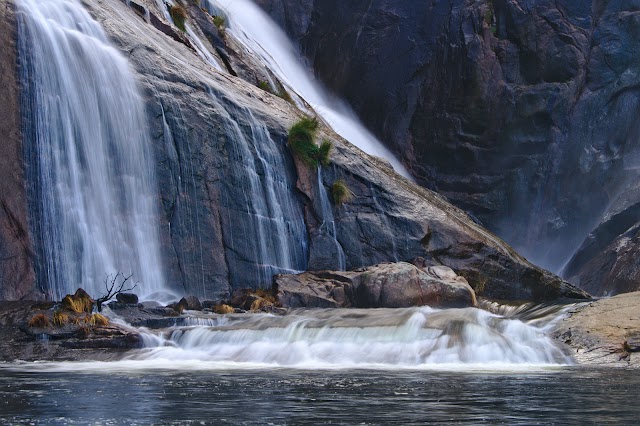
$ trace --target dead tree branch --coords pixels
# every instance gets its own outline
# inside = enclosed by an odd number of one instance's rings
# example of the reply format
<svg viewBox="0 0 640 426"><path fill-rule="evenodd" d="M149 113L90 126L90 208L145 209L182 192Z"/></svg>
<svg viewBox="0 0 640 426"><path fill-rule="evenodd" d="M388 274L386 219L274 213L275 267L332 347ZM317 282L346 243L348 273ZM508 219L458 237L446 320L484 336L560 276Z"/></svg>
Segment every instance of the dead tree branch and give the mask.
<svg viewBox="0 0 640 426"><path fill-rule="evenodd" d="M106 303L119 294L131 291L138 286L139 282L135 282L131 287L125 288L128 282L130 286L131 284L130 280L133 276L133 274L126 276L119 271L113 276L107 273L104 282L106 293L95 301L98 312L102 312L102 304Z"/></svg>

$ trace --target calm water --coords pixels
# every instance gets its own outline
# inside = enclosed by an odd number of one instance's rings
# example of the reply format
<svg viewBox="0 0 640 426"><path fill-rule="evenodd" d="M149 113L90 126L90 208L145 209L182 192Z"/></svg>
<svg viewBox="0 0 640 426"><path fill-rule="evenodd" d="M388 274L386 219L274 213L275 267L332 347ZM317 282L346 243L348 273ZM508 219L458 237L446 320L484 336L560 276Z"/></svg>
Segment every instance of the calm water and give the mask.
<svg viewBox="0 0 640 426"><path fill-rule="evenodd" d="M618 369L596 370L577 367L557 367L547 369L494 372L488 371L465 372L429 370L338 370L308 371L291 369L206 371L169 371L113 370L101 372L54 372L0 368L0 423L77 424L183 424L187 423L244 424L299 424L303 423L382 424L414 424L423 423L460 424L636 424L640 419L637 396L640 392L640 376L638 372Z"/></svg>

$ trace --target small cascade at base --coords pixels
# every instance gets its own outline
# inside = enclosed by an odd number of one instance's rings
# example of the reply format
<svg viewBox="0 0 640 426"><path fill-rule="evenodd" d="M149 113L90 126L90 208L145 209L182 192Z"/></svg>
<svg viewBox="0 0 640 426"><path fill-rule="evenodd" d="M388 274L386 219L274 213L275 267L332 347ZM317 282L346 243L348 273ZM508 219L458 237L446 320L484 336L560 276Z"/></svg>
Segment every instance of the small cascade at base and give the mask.
<svg viewBox="0 0 640 426"><path fill-rule="evenodd" d="M157 195L150 140L143 103L126 59L111 46L101 27L76 0L17 0L20 68L21 75L26 168L30 202L30 223L40 258L39 280L50 298L59 300L81 286L95 298L103 294L105 274L115 275L119 271L140 282L137 292L143 296L165 290L158 232Z"/></svg>
<svg viewBox="0 0 640 426"><path fill-rule="evenodd" d="M198 368L279 366L297 368L427 368L441 366L458 366L462 369L474 366L493 368L533 365L571 365L571 359L544 334L544 327L535 327L516 319L510 319L475 308L439 310L426 307L402 309L353 309L301 310L282 316L263 314L215 316L190 320L161 334L145 333L143 338L147 349L129 358L129 361L145 360L145 365L161 367L169 362L175 367L183 364Z"/></svg>

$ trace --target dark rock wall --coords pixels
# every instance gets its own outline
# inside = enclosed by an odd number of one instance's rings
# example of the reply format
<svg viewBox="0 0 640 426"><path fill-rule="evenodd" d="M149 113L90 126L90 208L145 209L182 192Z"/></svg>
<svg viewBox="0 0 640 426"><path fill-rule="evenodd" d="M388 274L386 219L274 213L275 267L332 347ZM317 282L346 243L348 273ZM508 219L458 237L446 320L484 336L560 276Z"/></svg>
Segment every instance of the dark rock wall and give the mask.
<svg viewBox="0 0 640 426"><path fill-rule="evenodd" d="M23 164L19 92L19 84L17 77L16 38L16 22L13 4L6 0L0 0L0 95L2 110L0 117L0 171L2 175L0 179L0 300L13 300L25 298L33 299L42 297L42 293L36 289L33 255L29 234L29 226L27 220L27 202Z"/></svg>
<svg viewBox="0 0 640 426"><path fill-rule="evenodd" d="M436 0L423 2L383 0L363 1L257 0L298 43L319 77L332 89L347 98L365 122L403 159L421 185L437 190L455 204L468 211L534 261L558 271L607 212L623 186L637 177L638 116L640 112L640 8L636 1L528 0Z"/></svg>
<svg viewBox="0 0 640 426"><path fill-rule="evenodd" d="M286 145L288 128L299 118L299 111L286 102L232 76L215 72L197 57L188 44L167 35L118 0L85 0L84 4L120 50L128 57L146 104L157 170L159 193L158 199L164 267L169 286L178 292L213 298L226 296L235 289L267 284L255 280L259 259L256 255L256 237L244 219L247 196L258 196L243 176L249 174L238 156L240 139L245 139L253 160L258 164L256 144L265 142L254 135L256 122L266 129L283 165L278 175L281 184L288 186L306 226L308 242L308 256L310 261L324 253L326 244L317 232L322 220L318 204L317 172L293 160ZM547 300L562 297L586 297L557 277L528 263L501 240L475 223L463 212L429 190L415 186L396 174L384 163L363 153L324 128L323 134L335 142L331 166L323 170L323 184L328 188L339 178L344 179L354 193L353 201L333 207L339 241L346 255L347 266L351 268L386 261L406 260L419 256L450 267L466 278L479 295L498 298ZM236 123L243 138L234 137L228 130L230 120ZM261 180L266 176L264 168L256 166L255 170ZM13 244L17 240L11 236L3 239ZM270 231L271 241L279 236Z"/></svg>

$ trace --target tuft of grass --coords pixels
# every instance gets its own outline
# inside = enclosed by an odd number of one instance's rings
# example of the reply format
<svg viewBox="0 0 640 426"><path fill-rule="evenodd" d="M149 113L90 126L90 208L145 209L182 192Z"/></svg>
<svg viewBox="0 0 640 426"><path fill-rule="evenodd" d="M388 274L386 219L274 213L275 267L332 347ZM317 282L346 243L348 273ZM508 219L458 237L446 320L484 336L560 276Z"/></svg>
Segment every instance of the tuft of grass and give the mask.
<svg viewBox="0 0 640 426"><path fill-rule="evenodd" d="M319 147L314 141L319 125L317 118L304 117L293 125L289 132L288 141L289 145L293 152L302 162L311 167L316 167L319 165L327 166L330 162L330 153L334 144L325 139Z"/></svg>
<svg viewBox="0 0 640 426"><path fill-rule="evenodd" d="M325 138L320 145L318 151L318 162L324 166L328 166L330 163L330 154L333 147L333 143Z"/></svg>
<svg viewBox="0 0 640 426"><path fill-rule="evenodd" d="M335 205L340 205L345 203L349 201L353 198L353 193L349 188L346 182L342 179L338 179L338 180L334 182L331 188L332 197Z"/></svg>
<svg viewBox="0 0 640 426"><path fill-rule="evenodd" d="M108 318L103 315L98 313L95 313L85 318L85 322L93 326L105 326L109 325L109 321Z"/></svg>
<svg viewBox="0 0 640 426"><path fill-rule="evenodd" d="M180 5L176 4L170 8L170 14L173 21L176 26L177 27L184 32L186 31L185 22L187 18L187 12L185 8Z"/></svg>
<svg viewBox="0 0 640 426"><path fill-rule="evenodd" d="M272 304L276 303L278 301L277 300L274 293L272 289L268 289L258 288L254 293L254 295L266 300L268 302Z"/></svg>
<svg viewBox="0 0 640 426"><path fill-rule="evenodd" d="M85 317L75 316L69 316L68 319L68 323L75 325L79 325L83 323L87 322L86 315Z"/></svg>
<svg viewBox="0 0 640 426"><path fill-rule="evenodd" d="M318 148L314 141L315 136L319 125L317 118L304 117L293 125L289 130L288 143L294 154L303 162L309 166L317 166L318 162L316 158L317 156Z"/></svg>
<svg viewBox="0 0 640 426"><path fill-rule="evenodd" d="M226 23L226 20L224 16L218 15L214 15L216 16L212 16L212 21L214 25L219 29L217 30L223 31L225 27Z"/></svg>
<svg viewBox="0 0 640 426"><path fill-rule="evenodd" d="M53 315L53 323L54 325L59 327L63 326L69 322L69 314L64 312L65 311L55 311Z"/></svg>
<svg viewBox="0 0 640 426"><path fill-rule="evenodd" d="M27 326L32 327L41 328L48 327L50 324L48 317L45 314L41 313L37 314L30 319Z"/></svg>
<svg viewBox="0 0 640 426"><path fill-rule="evenodd" d="M94 302L88 294L82 289L78 289L74 295L66 295L61 304L62 310L78 313L84 313L82 312L91 313L92 311Z"/></svg>
<svg viewBox="0 0 640 426"><path fill-rule="evenodd" d="M272 89L268 82L263 80L259 80L257 85L260 89L273 94Z"/></svg>
<svg viewBox="0 0 640 426"><path fill-rule="evenodd" d="M285 90L287 89L281 88L276 95L277 96L289 103L292 104L294 104L293 100L289 93Z"/></svg>
<svg viewBox="0 0 640 426"><path fill-rule="evenodd" d="M214 313L219 314L227 314L232 313L234 312L234 308L226 304L219 304L214 306L213 311Z"/></svg>

